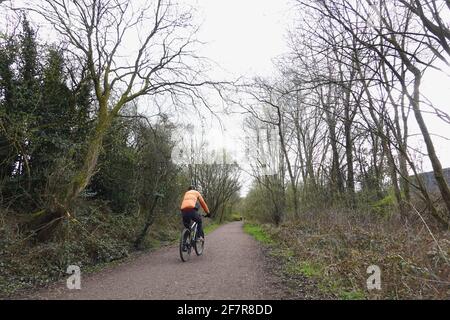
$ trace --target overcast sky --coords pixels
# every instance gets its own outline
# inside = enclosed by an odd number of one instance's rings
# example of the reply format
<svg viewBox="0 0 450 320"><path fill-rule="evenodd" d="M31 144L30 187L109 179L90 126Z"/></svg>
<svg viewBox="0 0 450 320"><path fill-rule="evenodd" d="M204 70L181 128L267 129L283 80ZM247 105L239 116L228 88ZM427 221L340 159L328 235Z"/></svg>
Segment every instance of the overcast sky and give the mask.
<svg viewBox="0 0 450 320"><path fill-rule="evenodd" d="M227 77L231 79L243 76L249 78L256 76L270 76L274 73L273 59L281 55L287 51L285 37L288 26L286 19L289 15L289 2L284 0L196 0L200 18L202 23L198 38L207 43L202 50L202 54L214 61L219 65L211 75L218 78ZM219 126L217 122L213 122L207 136L209 142L212 148L219 148L223 146L230 152L243 168L249 169L244 152L242 123L243 115L226 116L222 114L223 127ZM245 194L249 186L250 178L246 173L242 172L242 180L244 184L242 194Z"/></svg>
<svg viewBox="0 0 450 320"><path fill-rule="evenodd" d="M200 54L214 61L218 64L212 71L210 76L215 79L231 79L243 76L250 78L254 76L270 76L274 71L272 60L288 51L285 36L289 27L293 25L294 12L292 0L180 0L197 8L197 18L201 25L198 39L207 43L201 50ZM226 116L220 114L224 127L219 126L217 121L210 121L206 137L212 148L218 149L224 147L234 154L238 161L243 161L243 146L242 115ZM422 89L424 94L445 112L450 113L450 77L439 72L431 71L426 74ZM450 167L450 141L434 135L433 140L440 158L444 167ZM450 126L434 117L424 115L431 132L443 136L450 137L449 130ZM426 151L419 136L414 136L409 142L414 146ZM410 134L420 134L413 116L410 116ZM426 156L423 165L425 170L432 169Z"/></svg>
<svg viewBox="0 0 450 320"><path fill-rule="evenodd" d="M286 0L230 0L226 1L218 0L196 0L200 16L204 20L198 38L208 42L202 52L209 58L220 64L223 69L217 68L214 74L227 76L232 75L239 76L244 75L250 77L256 75L268 76L274 71L272 60L287 51L285 37L288 27L293 24L292 1ZM450 69L447 75L432 70L427 73L423 82L422 91L425 95L444 111L450 114ZM224 144L232 149L236 149L236 144L242 135L238 125L239 119L235 117L231 120L224 119L226 132L222 133L214 124L209 136L212 144ZM450 167L450 142L445 139L433 136L437 151L444 167ZM443 122L435 117L424 115L431 132L438 135L449 137L450 125ZM411 114L410 129L412 135L421 133L413 117ZM410 142L415 146L419 146L425 151L424 146L419 136L414 136ZM429 162L425 157L423 165L425 170L432 170Z"/></svg>

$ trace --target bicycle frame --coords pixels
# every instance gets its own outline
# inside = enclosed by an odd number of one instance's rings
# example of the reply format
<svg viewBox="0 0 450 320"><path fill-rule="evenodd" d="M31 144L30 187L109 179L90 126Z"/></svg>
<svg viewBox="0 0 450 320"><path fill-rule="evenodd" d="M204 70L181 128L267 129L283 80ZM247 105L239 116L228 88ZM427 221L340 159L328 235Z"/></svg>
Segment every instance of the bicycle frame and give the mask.
<svg viewBox="0 0 450 320"><path fill-rule="evenodd" d="M196 239L197 229L197 224L198 223L194 222L191 224L190 231L190 236L191 234L190 240L191 242L195 240Z"/></svg>

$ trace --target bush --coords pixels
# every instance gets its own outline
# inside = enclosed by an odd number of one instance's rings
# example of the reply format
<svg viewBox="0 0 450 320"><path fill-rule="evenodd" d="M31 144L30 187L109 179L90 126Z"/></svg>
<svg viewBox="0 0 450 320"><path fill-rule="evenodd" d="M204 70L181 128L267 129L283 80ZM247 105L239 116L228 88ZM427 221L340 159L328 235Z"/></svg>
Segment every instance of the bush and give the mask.
<svg viewBox="0 0 450 320"><path fill-rule="evenodd" d="M230 221L241 221L243 219L241 214L236 212L235 212L231 214L230 217Z"/></svg>
<svg viewBox="0 0 450 320"><path fill-rule="evenodd" d="M371 205L372 208L374 212L382 216L386 216L391 215L394 211L395 213L395 208L396 202L395 197L393 194L389 194L382 199L377 201Z"/></svg>

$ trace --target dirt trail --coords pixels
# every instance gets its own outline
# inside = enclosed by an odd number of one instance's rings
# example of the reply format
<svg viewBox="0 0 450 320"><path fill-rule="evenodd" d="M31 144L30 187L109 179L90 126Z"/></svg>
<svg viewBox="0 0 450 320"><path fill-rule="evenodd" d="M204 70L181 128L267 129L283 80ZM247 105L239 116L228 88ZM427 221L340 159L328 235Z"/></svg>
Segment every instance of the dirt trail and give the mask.
<svg viewBox="0 0 450 320"><path fill-rule="evenodd" d="M241 222L234 222L222 226L206 236L205 250L203 256L197 257L194 252L190 261L182 264L178 252L178 246L174 245L139 257L132 261L124 263L118 266L108 268L99 273L82 277L81 290L68 290L65 286L65 282L48 289L43 290L29 297L33 299L279 299L276 295L276 280L265 269L264 265L265 261L259 245L253 238L243 232Z"/></svg>

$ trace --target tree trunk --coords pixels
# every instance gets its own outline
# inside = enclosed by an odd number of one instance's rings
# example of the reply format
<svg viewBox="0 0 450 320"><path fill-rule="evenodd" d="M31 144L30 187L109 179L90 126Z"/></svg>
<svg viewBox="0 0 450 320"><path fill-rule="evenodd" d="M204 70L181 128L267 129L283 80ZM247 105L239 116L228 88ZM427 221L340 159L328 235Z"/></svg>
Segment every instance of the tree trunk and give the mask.
<svg viewBox="0 0 450 320"><path fill-rule="evenodd" d="M70 208L73 202L85 188L86 188L95 172L96 167L99 155L102 149L103 141L107 131L111 125L111 119L106 115L103 117L99 118L94 134L90 140L86 154L84 159L82 168L78 171L72 180L66 191L64 205L66 208Z"/></svg>
<svg viewBox="0 0 450 320"><path fill-rule="evenodd" d="M278 125L277 123L279 137L282 150L287 166L294 199L294 211L295 217L299 217L299 211L298 194L296 182L296 173L294 174L290 160L288 154L285 142L283 130L282 125L282 116L281 111L279 107L277 107Z"/></svg>
<svg viewBox="0 0 450 320"><path fill-rule="evenodd" d="M351 128L350 109L349 111L350 106L346 105L345 108L345 121L344 125L345 135L345 142L346 140L345 148L347 164L347 191L349 194L350 207L354 207L355 203L355 184L354 179L353 156L353 146L351 134Z"/></svg>
<svg viewBox="0 0 450 320"><path fill-rule="evenodd" d="M136 249L140 249L142 246L144 240L149 228L153 223L155 219L155 216L154 211L156 207L159 197L160 196L156 195L152 204L150 208L147 212L147 215L145 223L143 228L141 232L138 237L137 237L135 242L134 245Z"/></svg>
<svg viewBox="0 0 450 320"><path fill-rule="evenodd" d="M386 155L389 166L390 173L392 185L394 190L394 194L396 199L399 211L402 218L405 218L406 216L405 204L402 198L400 188L398 183L397 168L393 154L388 142L389 136L389 129L386 129L386 138L382 138L383 148Z"/></svg>
<svg viewBox="0 0 450 320"><path fill-rule="evenodd" d="M444 203L447 209L446 218L447 227L450 219L450 190L444 177L441 163L437 155L432 141L427 127L420 111L420 89L422 77L422 73L410 60L406 54L403 47L398 44L395 37L391 36L388 40L394 46L407 69L414 75L414 88L412 97L409 95L408 97L418 124L425 142L428 153L428 155L432 165L435 178ZM407 85L403 84L404 88Z"/></svg>
<svg viewBox="0 0 450 320"><path fill-rule="evenodd" d="M432 141L427 127L422 116L419 106L420 100L420 95L421 75L419 72L415 72L414 91L413 97L411 100L412 105L414 114L424 139L428 153L433 169L435 178L437 183L444 202L446 206L447 210L447 220L450 215L450 190L445 180L441 164L438 158Z"/></svg>
<svg viewBox="0 0 450 320"><path fill-rule="evenodd" d="M38 240L43 241L48 240L60 224L65 216L69 217L73 206L73 202L86 187L95 173L95 169L102 146L104 137L111 124L111 117L105 112L101 112L94 132L89 141L88 148L84 158L83 165L75 174L71 181L63 192L56 199L60 199L55 201L50 208L44 211L38 216L34 217L31 223L31 227L37 232Z"/></svg>
<svg viewBox="0 0 450 320"><path fill-rule="evenodd" d="M343 192L343 181L341 171L340 172L339 154L337 146L337 140L335 129L335 121L328 110L326 110L327 121L329 129L330 142L332 150L332 160L331 177L333 188L333 190L340 194L344 193Z"/></svg>

